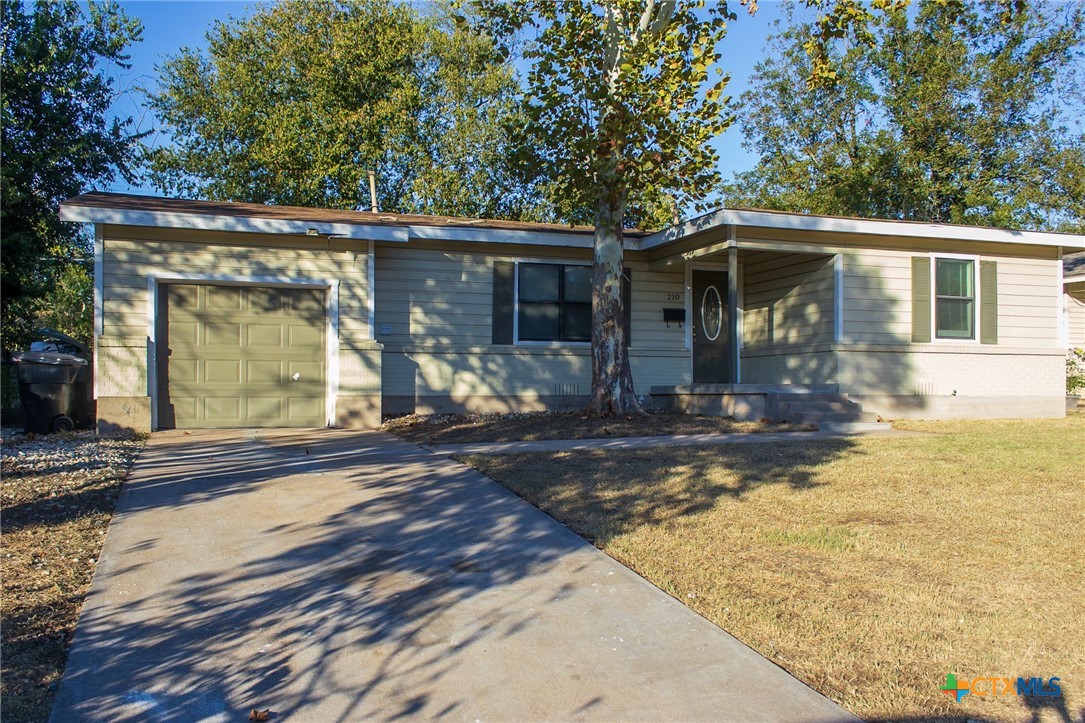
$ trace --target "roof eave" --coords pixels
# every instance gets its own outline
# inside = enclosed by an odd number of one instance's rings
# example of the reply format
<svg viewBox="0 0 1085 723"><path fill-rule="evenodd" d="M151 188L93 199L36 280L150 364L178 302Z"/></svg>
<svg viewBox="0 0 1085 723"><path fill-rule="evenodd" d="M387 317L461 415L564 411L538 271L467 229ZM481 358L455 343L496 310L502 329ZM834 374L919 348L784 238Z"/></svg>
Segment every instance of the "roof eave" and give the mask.
<svg viewBox="0 0 1085 723"><path fill-rule="evenodd" d="M873 219L856 219L758 211L722 209L710 214L679 224L642 238L638 247L641 251L657 248L727 224L742 227L758 227L788 230L921 238L1078 248L1085 248L1085 236L1042 232L928 223L920 223Z"/></svg>
<svg viewBox="0 0 1085 723"><path fill-rule="evenodd" d="M81 205L65 201L59 210L62 221L196 230L287 235L301 235L395 242L406 242L412 239L590 248L594 245L591 233L476 227L462 225L434 226L405 223L401 225L360 223L328 222L304 220L272 219L258 216L230 215L108 208L97 205ZM626 243L627 248L635 248L635 238Z"/></svg>

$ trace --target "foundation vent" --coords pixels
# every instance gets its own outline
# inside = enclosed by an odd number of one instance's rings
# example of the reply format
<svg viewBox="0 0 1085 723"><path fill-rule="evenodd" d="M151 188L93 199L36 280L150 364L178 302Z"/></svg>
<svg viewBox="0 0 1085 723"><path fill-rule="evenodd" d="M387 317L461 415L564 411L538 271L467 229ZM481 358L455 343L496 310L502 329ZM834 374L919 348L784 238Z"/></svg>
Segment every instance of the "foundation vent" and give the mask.
<svg viewBox="0 0 1085 723"><path fill-rule="evenodd" d="M553 396L580 396L580 387L579 383L555 383L553 389Z"/></svg>
<svg viewBox="0 0 1085 723"><path fill-rule="evenodd" d="M934 380L925 380L923 381L917 381L915 384L913 394L916 396L935 396L936 392L936 386Z"/></svg>

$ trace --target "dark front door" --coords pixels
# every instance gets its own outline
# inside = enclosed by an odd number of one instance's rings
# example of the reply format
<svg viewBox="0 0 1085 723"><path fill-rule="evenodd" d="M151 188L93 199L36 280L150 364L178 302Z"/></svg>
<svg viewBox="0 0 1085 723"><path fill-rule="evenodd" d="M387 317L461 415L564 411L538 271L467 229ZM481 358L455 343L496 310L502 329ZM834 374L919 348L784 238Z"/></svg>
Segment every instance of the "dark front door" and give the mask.
<svg viewBox="0 0 1085 723"><path fill-rule="evenodd" d="M728 296L728 273L723 271L692 270L692 323L693 383L728 383L734 381L730 367L730 316L727 304Z"/></svg>

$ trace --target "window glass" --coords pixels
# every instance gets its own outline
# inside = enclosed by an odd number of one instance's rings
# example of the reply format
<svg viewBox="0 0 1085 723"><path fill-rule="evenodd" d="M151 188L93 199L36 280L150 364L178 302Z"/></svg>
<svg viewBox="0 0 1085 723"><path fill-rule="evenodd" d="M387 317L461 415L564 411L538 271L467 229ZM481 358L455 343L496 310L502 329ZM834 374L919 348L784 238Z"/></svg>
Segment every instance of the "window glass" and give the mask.
<svg viewBox="0 0 1085 723"><path fill-rule="evenodd" d="M970 260L948 259L936 259L936 337L952 339L974 339L975 304L974 291L974 262Z"/></svg>
<svg viewBox="0 0 1085 723"><path fill-rule="evenodd" d="M518 339L524 341L590 341L591 325L591 267L555 264L534 264L524 263L519 265L518 330Z"/></svg>
<svg viewBox="0 0 1085 723"><path fill-rule="evenodd" d="M519 336L521 340L542 341L552 341L560 339L560 305L548 303L532 303L521 303L519 322Z"/></svg>
<svg viewBox="0 0 1085 723"><path fill-rule="evenodd" d="M937 296L966 297L970 299L973 295L973 262L969 260L938 259L936 265L937 273Z"/></svg>
<svg viewBox="0 0 1085 723"><path fill-rule="evenodd" d="M591 306L587 304L576 304L566 304L563 309L563 339L570 341L591 341Z"/></svg>
<svg viewBox="0 0 1085 723"><path fill-rule="evenodd" d="M556 302L560 300L560 277L561 267L556 265L530 264L520 264L519 292L521 301L551 301Z"/></svg>
<svg viewBox="0 0 1085 723"><path fill-rule="evenodd" d="M565 277L564 302L582 302L591 303L592 278L592 267L566 266L564 270Z"/></svg>

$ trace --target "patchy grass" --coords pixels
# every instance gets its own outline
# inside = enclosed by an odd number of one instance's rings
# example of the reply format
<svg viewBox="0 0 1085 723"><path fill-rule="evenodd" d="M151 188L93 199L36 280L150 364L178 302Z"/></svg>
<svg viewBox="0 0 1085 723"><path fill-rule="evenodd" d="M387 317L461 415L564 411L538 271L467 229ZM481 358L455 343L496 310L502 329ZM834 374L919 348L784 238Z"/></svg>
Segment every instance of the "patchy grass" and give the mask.
<svg viewBox="0 0 1085 723"><path fill-rule="evenodd" d="M3 445L0 531L3 540L2 561L3 596L0 601L3 623L0 651L2 659L2 689L0 693L0 718L6 721L42 721L48 718L55 692L64 668L67 652L97 561L122 482L143 444L142 440L98 440L89 432L37 437L5 434Z"/></svg>
<svg viewBox="0 0 1085 723"><path fill-rule="evenodd" d="M501 414L413 415L390 419L384 423L383 429L413 443L431 445L491 442L506 442L721 433L740 433L816 431L817 425L762 422L740 422L730 418L708 417L659 413L644 416L603 418L590 417L578 411Z"/></svg>
<svg viewBox="0 0 1085 723"><path fill-rule="evenodd" d="M863 717L874 719L953 718L1020 720L1041 709L1039 719L1072 720L1085 714L1085 583L1082 531L1085 527L1085 415L1060 420L923 423L903 421L898 428L934 433L928 437L835 439L781 444L468 457L466 461L566 524L616 558L818 690ZM1012 695L964 698L958 705L938 690L948 672L962 678L1060 676L1064 698L1024 700Z"/></svg>

